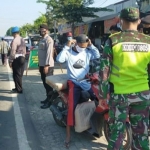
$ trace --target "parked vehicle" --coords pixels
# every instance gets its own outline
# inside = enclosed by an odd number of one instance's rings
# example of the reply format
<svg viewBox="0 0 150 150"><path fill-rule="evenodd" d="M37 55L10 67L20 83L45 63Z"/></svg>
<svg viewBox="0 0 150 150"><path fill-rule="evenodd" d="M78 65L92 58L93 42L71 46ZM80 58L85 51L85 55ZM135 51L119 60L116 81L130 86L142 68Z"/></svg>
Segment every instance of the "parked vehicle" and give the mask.
<svg viewBox="0 0 150 150"><path fill-rule="evenodd" d="M54 79L55 76L50 76L46 78L47 84L48 84L55 89L52 94L52 97L50 98L51 104L50 109L51 113L52 111L53 117L57 125L64 127L66 126L67 114L67 98L70 91L71 93L71 90L66 89L67 83L67 79L63 77L65 76L63 75L55 75L57 76L56 82L57 82L55 86ZM95 72L90 74L83 80L89 80L87 81L91 82L92 88L96 96L96 104L99 103L96 106L95 112L99 114L99 117L103 117L103 122L100 123L99 126L102 126L106 140L109 140L110 134L111 134L110 131L108 120L109 117L108 114L109 109L107 104L107 100L103 101L99 99L99 91L98 93L99 79L98 74L99 73ZM130 124L128 118L126 121L126 128L124 134L123 149L125 150L129 150L131 145L132 138L131 133L131 129ZM87 93L81 91L81 103L84 99L85 102L85 95L86 95L86 99L89 100L89 98L87 95L89 95L87 91ZM80 68L83 66L75 65L73 66L76 68ZM60 87L60 89L57 88ZM59 80L58 77L58 76L59 76ZM59 82L60 79L60 84ZM92 68L91 70L93 70Z"/></svg>
<svg viewBox="0 0 150 150"><path fill-rule="evenodd" d="M35 49L39 48L38 47L39 39L40 41L41 37L39 34L36 34L32 35L27 36L29 37L24 38L26 45L26 57L25 55L26 60L28 60L30 52L30 50Z"/></svg>
<svg viewBox="0 0 150 150"><path fill-rule="evenodd" d="M7 42L9 46L9 48L12 41L14 38L13 36L7 36L3 37L6 42Z"/></svg>

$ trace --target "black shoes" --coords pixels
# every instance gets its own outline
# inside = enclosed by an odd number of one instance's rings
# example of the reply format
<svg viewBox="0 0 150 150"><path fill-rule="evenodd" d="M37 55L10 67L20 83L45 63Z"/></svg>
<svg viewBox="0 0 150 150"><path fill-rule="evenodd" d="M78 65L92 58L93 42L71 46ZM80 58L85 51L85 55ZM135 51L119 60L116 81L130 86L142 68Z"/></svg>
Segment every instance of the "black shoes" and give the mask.
<svg viewBox="0 0 150 150"><path fill-rule="evenodd" d="M24 91L19 91L15 88L11 90L11 93L17 93L22 94L23 92Z"/></svg>
<svg viewBox="0 0 150 150"><path fill-rule="evenodd" d="M41 104L45 104L48 100L48 98L44 99L46 100L41 101Z"/></svg>
<svg viewBox="0 0 150 150"><path fill-rule="evenodd" d="M50 107L51 105L51 99L53 91L49 92L49 93L46 99L42 101L41 100L41 104L43 104L41 107L41 109L45 109Z"/></svg>
<svg viewBox="0 0 150 150"><path fill-rule="evenodd" d="M48 102L44 103L45 104L41 106L41 109L46 109L50 107L51 103L52 102L46 101Z"/></svg>

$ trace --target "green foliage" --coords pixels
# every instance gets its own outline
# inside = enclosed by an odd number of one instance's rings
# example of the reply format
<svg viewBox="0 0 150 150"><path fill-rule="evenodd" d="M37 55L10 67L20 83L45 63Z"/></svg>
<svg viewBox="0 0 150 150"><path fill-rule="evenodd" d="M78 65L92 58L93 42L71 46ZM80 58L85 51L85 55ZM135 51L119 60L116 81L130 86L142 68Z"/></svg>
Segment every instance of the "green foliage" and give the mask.
<svg viewBox="0 0 150 150"><path fill-rule="evenodd" d="M12 31L12 27L10 27L6 32L6 36L12 36L11 29Z"/></svg>
<svg viewBox="0 0 150 150"><path fill-rule="evenodd" d="M34 31L33 29L34 33L38 33L39 29L39 26L42 24L47 24L47 20L46 15L42 14L41 16L34 21Z"/></svg>
<svg viewBox="0 0 150 150"><path fill-rule="evenodd" d="M53 13L52 14L52 18L55 19L63 19L68 20L66 21L70 23L79 22L83 22L83 17L99 17L95 15L95 12L104 11L111 11L111 10L106 8L102 8L88 7L88 5L93 3L95 1L91 0L51 0L47 1L43 0L38 0L37 2L41 3L45 3L47 6L47 12Z"/></svg>
<svg viewBox="0 0 150 150"><path fill-rule="evenodd" d="M20 34L21 36L26 37L28 33L31 33L34 28L34 25L28 24L23 25L20 29Z"/></svg>
<svg viewBox="0 0 150 150"><path fill-rule="evenodd" d="M58 23L58 20L63 19L67 22L72 24L72 32L74 35L74 27L75 23L83 22L83 17L99 17L94 13L101 11L112 11L112 10L105 8L87 7L95 1L93 0L46 0L37 0L38 3L42 3L46 4L47 8L47 14L51 14L50 15L51 20L56 20Z"/></svg>
<svg viewBox="0 0 150 150"><path fill-rule="evenodd" d="M35 20L33 26L32 24L28 24L28 23L20 27L20 34L22 37L26 37L28 34L37 33L38 33L40 24L45 24L43 23L47 24L47 20L46 15L42 14L40 17ZM12 27L8 29L6 33L6 35L11 36L11 31Z"/></svg>

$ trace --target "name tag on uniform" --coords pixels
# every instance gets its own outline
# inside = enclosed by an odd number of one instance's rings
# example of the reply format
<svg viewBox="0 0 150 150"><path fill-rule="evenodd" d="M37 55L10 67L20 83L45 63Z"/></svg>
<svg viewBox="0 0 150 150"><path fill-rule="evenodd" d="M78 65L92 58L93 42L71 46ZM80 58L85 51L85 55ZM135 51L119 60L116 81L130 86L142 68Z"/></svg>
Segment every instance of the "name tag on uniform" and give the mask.
<svg viewBox="0 0 150 150"><path fill-rule="evenodd" d="M23 54L15 54L15 58L17 58L21 56L23 56Z"/></svg>
<svg viewBox="0 0 150 150"><path fill-rule="evenodd" d="M133 44L135 43L124 43L123 42L122 47L123 52L148 52L149 50L149 44L141 43L136 44L138 43Z"/></svg>

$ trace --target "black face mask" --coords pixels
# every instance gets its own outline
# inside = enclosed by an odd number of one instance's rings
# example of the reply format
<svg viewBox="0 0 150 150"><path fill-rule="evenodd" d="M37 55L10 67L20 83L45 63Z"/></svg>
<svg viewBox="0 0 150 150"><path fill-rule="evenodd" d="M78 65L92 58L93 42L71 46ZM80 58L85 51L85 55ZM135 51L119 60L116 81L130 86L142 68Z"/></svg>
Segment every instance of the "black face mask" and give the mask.
<svg viewBox="0 0 150 150"><path fill-rule="evenodd" d="M42 36L46 35L46 31L43 32L39 31L39 34Z"/></svg>
<svg viewBox="0 0 150 150"><path fill-rule="evenodd" d="M147 35L150 35L150 28L143 28L143 33Z"/></svg>

